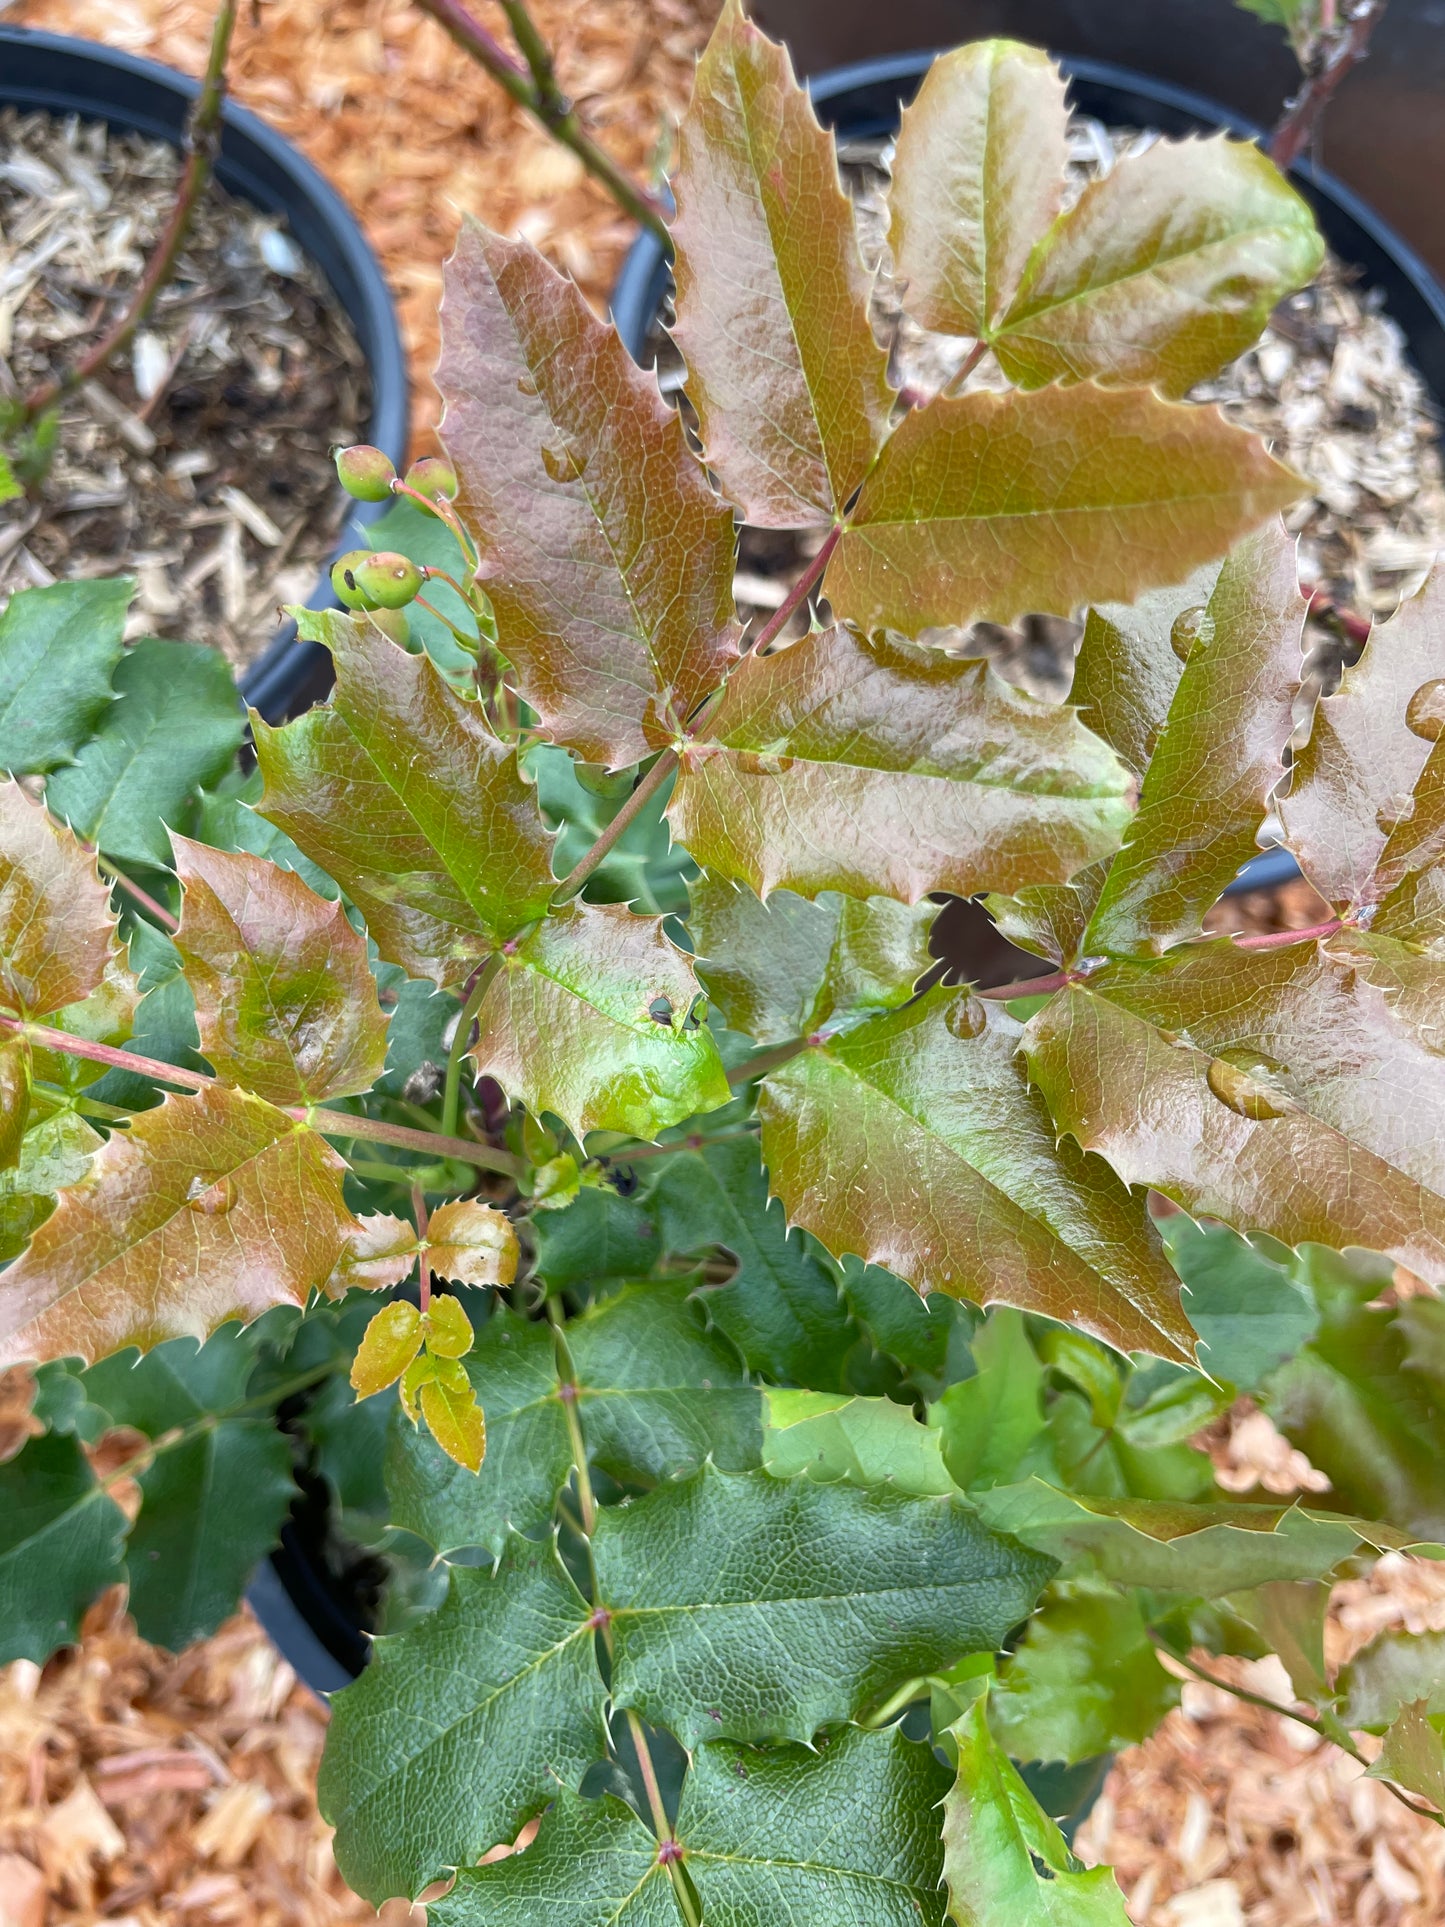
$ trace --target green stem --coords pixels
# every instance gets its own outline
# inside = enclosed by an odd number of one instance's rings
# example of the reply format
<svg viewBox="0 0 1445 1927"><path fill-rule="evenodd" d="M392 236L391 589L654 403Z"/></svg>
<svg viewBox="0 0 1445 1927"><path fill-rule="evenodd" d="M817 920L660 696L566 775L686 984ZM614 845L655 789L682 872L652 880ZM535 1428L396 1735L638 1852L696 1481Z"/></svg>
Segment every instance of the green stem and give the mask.
<svg viewBox="0 0 1445 1927"><path fill-rule="evenodd" d="M630 795L587 852L555 889L551 900L554 907L562 905L578 892L600 866L610 851L677 769L679 760L675 750L667 749L660 754L650 770L642 777Z"/></svg>
<svg viewBox="0 0 1445 1927"><path fill-rule="evenodd" d="M444 1089L441 1128L442 1134L455 1135L458 1125L462 1067L470 1045L472 1028L486 993L502 962L500 954L494 954L486 959L480 967L458 1018L456 1028L449 1051Z"/></svg>
<svg viewBox="0 0 1445 1927"><path fill-rule="evenodd" d="M606 1163L631 1163L645 1159L659 1157L685 1151L696 1151L711 1145L746 1139L755 1139L758 1133L754 1127L709 1134L695 1133L681 1139L659 1144L641 1144L633 1148L619 1149L598 1153L596 1161Z"/></svg>
<svg viewBox="0 0 1445 1927"><path fill-rule="evenodd" d="M876 1712L860 1720L859 1724L870 1730L875 1730L884 1726L905 1708L917 1699L928 1684L927 1678L915 1678L908 1681L886 1700Z"/></svg>
<svg viewBox="0 0 1445 1927"><path fill-rule="evenodd" d="M172 210L131 301L101 339L64 374L40 384L23 403L25 421L33 420L104 368L114 355L126 347L149 314L162 289L169 283L190 229L193 214L209 180L219 146L225 91L225 70L238 9L238 0L223 0L214 22L206 71L189 120L186 139L186 157Z"/></svg>
<svg viewBox="0 0 1445 1927"><path fill-rule="evenodd" d="M734 1067L727 1072L727 1080L730 1086L739 1086L749 1083L788 1062L806 1049L813 1047L811 1039L799 1038L757 1053L742 1065Z"/></svg>
<svg viewBox="0 0 1445 1927"><path fill-rule="evenodd" d="M96 1493L105 1493L124 1480L133 1476L160 1455L175 1449L212 1430L221 1423L254 1410L278 1408L286 1399L335 1373L335 1363L331 1362L311 1369L223 1411L203 1413L185 1425L163 1433L97 1481Z"/></svg>
<svg viewBox="0 0 1445 1927"><path fill-rule="evenodd" d="M469 636L454 623L434 604L425 597L419 594L414 597L414 604L429 613L447 629L466 654L475 657L478 650L478 638Z"/></svg>

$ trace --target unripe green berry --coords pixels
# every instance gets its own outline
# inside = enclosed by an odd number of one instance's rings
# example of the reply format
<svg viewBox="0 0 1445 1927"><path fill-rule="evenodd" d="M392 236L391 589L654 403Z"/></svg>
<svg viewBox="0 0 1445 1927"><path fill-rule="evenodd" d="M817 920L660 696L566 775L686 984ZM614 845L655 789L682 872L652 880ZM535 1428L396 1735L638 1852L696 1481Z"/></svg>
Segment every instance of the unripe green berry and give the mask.
<svg viewBox="0 0 1445 1927"><path fill-rule="evenodd" d="M381 607L370 611L371 622L394 642L404 647L408 645L411 633L409 620L404 610Z"/></svg>
<svg viewBox="0 0 1445 1927"><path fill-rule="evenodd" d="M372 551L359 549L348 552L338 559L331 569L331 584L335 594L344 607L354 610L367 610L374 605L359 586L354 573L357 566L371 560Z"/></svg>
<svg viewBox="0 0 1445 1927"><path fill-rule="evenodd" d="M368 502L384 501L390 497L396 477L395 466L382 450L370 445L356 445L338 449L335 454L337 474L343 487L353 498Z"/></svg>
<svg viewBox="0 0 1445 1927"><path fill-rule="evenodd" d="M414 462L406 472L405 483L418 493L433 501L455 499L459 487L457 475L451 464L438 457L423 457Z"/></svg>
<svg viewBox="0 0 1445 1927"><path fill-rule="evenodd" d="M367 600L367 605L374 608L393 610L401 608L412 601L421 589L426 577L422 568L400 552L378 551L367 555L352 566L351 573L356 587Z"/></svg>

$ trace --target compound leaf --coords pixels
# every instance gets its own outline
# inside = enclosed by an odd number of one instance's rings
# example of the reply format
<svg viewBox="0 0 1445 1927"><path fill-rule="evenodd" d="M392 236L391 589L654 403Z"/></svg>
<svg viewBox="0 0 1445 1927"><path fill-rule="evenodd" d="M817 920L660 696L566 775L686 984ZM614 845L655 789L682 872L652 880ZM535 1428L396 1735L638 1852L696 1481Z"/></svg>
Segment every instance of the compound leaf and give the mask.
<svg viewBox="0 0 1445 1927"><path fill-rule="evenodd" d="M6 1363L79 1354L90 1362L131 1344L146 1348L175 1336L203 1337L225 1320L254 1318L273 1303L304 1303L310 1291L325 1287L354 1222L342 1201L341 1182L346 1166L318 1134L258 1099L213 1085L192 1096L171 1096L105 1141L79 1183L64 1192L21 1258L7 1271L0 1323L0 1359Z"/></svg>
<svg viewBox="0 0 1445 1927"><path fill-rule="evenodd" d="M201 1049L219 1076L276 1104L307 1104L369 1090L383 1072L386 1056L386 1023L368 961L365 939L349 923L339 900L325 901L295 874L257 856L225 853L176 835L173 839L178 872L185 890L183 919L176 940L196 1003Z"/></svg>
<svg viewBox="0 0 1445 1927"><path fill-rule="evenodd" d="M337 683L333 701L278 729L253 719L258 760L267 787L258 808L342 885L363 913L382 956L445 988L457 989L494 944L544 914L555 884L549 862L551 839L511 749L491 735L480 704L458 695L427 657L410 655L362 618L331 611L301 615L301 635L325 642L336 663Z"/></svg>
<svg viewBox="0 0 1445 1927"><path fill-rule="evenodd" d="M472 1057L480 1073L492 1076L536 1117L551 1112L579 1136L599 1128L651 1139L675 1123L726 1104L731 1094L710 1030L690 1021L699 990L690 959L665 936L661 919L637 916L624 907L575 903L547 919L507 952L480 1005Z"/></svg>
<svg viewBox="0 0 1445 1927"><path fill-rule="evenodd" d="M109 580L73 580L16 592L0 615L0 768L14 775L41 773L72 761L114 699L111 676L121 658L126 614L134 589L133 581L125 577Z"/></svg>
<svg viewBox="0 0 1445 1927"><path fill-rule="evenodd" d="M546 734L594 763L629 765L668 739L719 681L738 650L731 587L735 542L732 517L687 447L680 419L659 394L653 374L637 369L612 326L596 320L575 284L561 277L524 241L507 241L469 222L447 269L439 385L446 402L445 437L462 484L460 510L481 551L481 578L496 614L499 642Z"/></svg>
<svg viewBox="0 0 1445 1927"><path fill-rule="evenodd" d="M53 1434L31 1440L17 1456L0 1467L0 1661L24 1658L41 1665L56 1647L77 1639L81 1615L100 1591L123 1578L122 1549L126 1531L126 1517L98 1483L75 1438Z"/></svg>
<svg viewBox="0 0 1445 1927"><path fill-rule="evenodd" d="M706 459L750 524L786 528L827 525L846 506L887 432L891 402L884 355L874 341L867 314L871 277L863 265L850 205L839 181L832 137L820 127L786 53L748 21L738 0L730 0L697 67L693 96L680 128L672 233L676 254L676 337L688 367L688 393L697 411Z"/></svg>
<svg viewBox="0 0 1445 1927"><path fill-rule="evenodd" d="M74 762L55 771L46 783L46 800L51 811L109 856L123 862L168 866L171 859L167 828L189 826L200 787L218 782L230 767L245 734L245 720L228 663L219 651L201 645L147 638L126 650L112 678L117 699L103 714L96 731L80 749Z"/></svg>
<svg viewBox="0 0 1445 1927"><path fill-rule="evenodd" d="M759 1096L764 1159L791 1221L804 1225L838 1257L848 1252L893 1271L921 1291L1013 1305L1081 1325L1122 1350L1149 1350L1192 1360L1193 1334L1178 1305L1178 1282L1148 1228L1143 1209L1098 1161L1056 1142L1051 1120L1014 1061L1023 1033L1011 1017L967 992L938 988L902 1012L875 1020L799 1055L766 1077Z"/></svg>
<svg viewBox="0 0 1445 1927"><path fill-rule="evenodd" d="M602 1683L597 1673L590 1610L563 1569L552 1543L513 1539L495 1572L454 1567L447 1597L437 1612L404 1634L378 1638L362 1679L336 1696L317 1789L321 1811L336 1831L336 1861L349 1885L376 1904L393 1895L412 1897L445 1870L474 1860L497 1843L512 1841L521 1825L555 1796L558 1785L575 1788L589 1764L603 1756Z"/></svg>
<svg viewBox="0 0 1445 1927"><path fill-rule="evenodd" d="M1132 600L1145 590L1178 582L1299 496L1306 485L1270 457L1259 439L1231 425L1214 409L1165 401L1146 389L1110 390L1085 384L1030 393L980 391L909 414L886 445L851 513L825 579L834 615L870 633L887 627L913 637L925 629L985 619L1007 625L1031 610L1067 615L1084 603Z"/></svg>
<svg viewBox="0 0 1445 1927"><path fill-rule="evenodd" d="M969 1652L994 1649L1032 1605L1051 1564L994 1536L952 1499L915 1499L884 1486L867 1490L773 1478L764 1472L729 1475L709 1466L687 1481L663 1485L644 1499L600 1513L594 1545L600 1596L613 1615L613 1702L673 1731L688 1748L706 1738L808 1741L824 1723L847 1719L882 1700L904 1680L939 1669Z"/></svg>
<svg viewBox="0 0 1445 1927"><path fill-rule="evenodd" d="M26 1016L40 1016L85 999L100 986L113 951L114 920L109 909L109 892L99 879L93 859L69 831L55 824L16 782L0 782L0 995L8 1007Z"/></svg>
<svg viewBox="0 0 1445 1927"><path fill-rule="evenodd" d="M934 889L966 893L1066 879L1088 862L1115 849L1130 819L1132 783L1118 759L1063 706L1042 702L1003 682L988 665L912 646L865 641L846 628L812 633L785 650L746 659L730 680L704 734L684 749L668 816L679 839L704 867L748 884L763 897L781 884L810 897L827 890L894 896L912 904Z"/></svg>

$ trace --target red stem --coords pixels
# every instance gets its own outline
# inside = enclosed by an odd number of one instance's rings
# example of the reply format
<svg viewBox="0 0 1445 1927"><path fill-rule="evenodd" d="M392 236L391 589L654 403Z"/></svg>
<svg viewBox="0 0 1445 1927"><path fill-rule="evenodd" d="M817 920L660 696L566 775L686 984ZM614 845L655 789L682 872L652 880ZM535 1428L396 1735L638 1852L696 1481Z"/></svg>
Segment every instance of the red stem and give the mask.
<svg viewBox="0 0 1445 1927"><path fill-rule="evenodd" d="M1008 1001L1018 997L1047 994L1066 987L1078 979L1077 973L1066 970L1061 970L1037 978L989 988L976 988L974 994L984 999Z"/></svg>
<svg viewBox="0 0 1445 1927"><path fill-rule="evenodd" d="M412 1184L412 1201L418 1237L419 1308L424 1315L429 1308L431 1293L431 1276L427 1253L426 1238L428 1222L428 1213L424 1194L420 1184Z"/></svg>
<svg viewBox="0 0 1445 1927"><path fill-rule="evenodd" d="M1301 584L1301 591L1307 599L1308 613L1335 617L1346 635L1353 642L1362 646L1369 641L1372 626L1368 620L1340 606L1323 589Z"/></svg>
<svg viewBox="0 0 1445 1927"><path fill-rule="evenodd" d="M1320 939L1336 933L1345 926L1340 918L1335 917L1305 928L1266 933L1236 934L1233 940L1238 949L1266 950L1306 941Z"/></svg>
<svg viewBox="0 0 1445 1927"><path fill-rule="evenodd" d="M172 935L180 930L179 920L163 905L125 874L102 858L97 858L98 865L103 875L145 909Z"/></svg>
<svg viewBox="0 0 1445 1927"><path fill-rule="evenodd" d="M1350 19L1348 29L1329 52L1318 72L1308 77L1305 85L1288 105L1269 142L1268 154L1281 171L1288 171L1312 139L1318 119L1348 73L1367 54L1370 38L1384 11L1385 0L1360 0Z"/></svg>
<svg viewBox="0 0 1445 1927"><path fill-rule="evenodd" d="M841 526L834 524L817 553L811 560L783 602L759 633L751 647L750 653L759 654L775 640L795 612L809 597L821 580L842 533Z"/></svg>

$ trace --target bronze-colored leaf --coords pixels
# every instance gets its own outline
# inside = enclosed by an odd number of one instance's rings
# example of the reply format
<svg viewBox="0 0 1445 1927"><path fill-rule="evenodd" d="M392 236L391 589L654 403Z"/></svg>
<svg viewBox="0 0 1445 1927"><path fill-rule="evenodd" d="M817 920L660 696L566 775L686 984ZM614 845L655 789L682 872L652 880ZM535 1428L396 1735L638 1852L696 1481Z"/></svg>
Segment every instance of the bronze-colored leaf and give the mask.
<svg viewBox="0 0 1445 1927"><path fill-rule="evenodd" d="M1072 986L1031 1019L1023 1039L1031 1076L1043 1092L1059 1130L1108 1161L1126 1184L1156 1188L1197 1216L1217 1217L1243 1231L1267 1233L1289 1244L1360 1245L1383 1252L1438 1287L1445 1282L1445 1198L1316 1115L1316 1099L1298 1100L1274 1070L1245 1053L1214 1056L1103 995Z"/></svg>
<svg viewBox="0 0 1445 1927"><path fill-rule="evenodd" d="M759 1096L764 1162L792 1221L804 1225L838 1257L850 1253L895 1272L925 1294L936 1291L982 1303L1005 1303L1079 1325L1121 1350L1144 1350L1192 1360L1193 1334L1179 1307L1178 1283L1147 1220L1142 1195L1133 1198L1100 1159L1087 1158L1067 1141L1056 1149L1054 1125L1015 1061L1022 1027L966 990L939 988L903 1012L875 1020L792 1059L766 1077Z"/></svg>
<svg viewBox="0 0 1445 1927"><path fill-rule="evenodd" d="M29 1041L19 1035L0 1040L0 1171L13 1170L19 1163L29 1110L31 1066Z"/></svg>
<svg viewBox="0 0 1445 1927"><path fill-rule="evenodd" d="M933 61L914 100L902 117L892 169L890 242L908 311L929 330L977 337L988 335L1014 300L1035 244L1061 211L1068 154L1065 83L1046 52L1018 42L996 38L955 48Z"/></svg>
<svg viewBox="0 0 1445 1927"><path fill-rule="evenodd" d="M1423 945L1435 945L1445 933L1445 774L1445 738L1444 734L1434 742L1413 789L1410 810L1393 826L1376 865L1372 888L1379 896L1379 906L1370 925L1372 932Z"/></svg>
<svg viewBox="0 0 1445 1927"><path fill-rule="evenodd" d="M172 833L172 844L185 893L182 922L176 941L195 1000L201 1048L219 1077L279 1105L312 1103L369 1090L384 1071L387 1028L361 934L352 927L339 900L321 899L298 875L250 853L227 853Z"/></svg>
<svg viewBox="0 0 1445 1927"><path fill-rule="evenodd" d="M426 1242L429 1262L435 1275L470 1286L507 1285L515 1279L519 1254L516 1234L506 1214L471 1198L441 1204L431 1215Z"/></svg>
<svg viewBox="0 0 1445 1927"><path fill-rule="evenodd" d="M493 1077L536 1118L551 1112L577 1135L603 1128L649 1139L692 1115L721 1107L732 1095L709 1029L689 1022L700 990L690 961L664 934L661 918L639 917L624 907L573 903L502 954L502 965L482 999L472 1056L480 1073Z"/></svg>
<svg viewBox="0 0 1445 1927"><path fill-rule="evenodd" d="M114 921L109 908L109 892L98 876L94 861L69 830L56 824L12 779L0 783L0 996L11 1010L35 1018L84 999L100 985L112 947Z"/></svg>
<svg viewBox="0 0 1445 1927"><path fill-rule="evenodd" d="M1212 560L1176 586L1148 591L1129 604L1101 604L1088 609L1069 695L1081 718L1143 778L1166 721L1191 647L1197 622L1213 594L1222 564Z"/></svg>
<svg viewBox="0 0 1445 1927"><path fill-rule="evenodd" d="M881 454L851 514L825 579L835 616L870 632L891 627L904 634L983 619L1008 624L1032 610L1067 615L1084 603L1131 601L1145 590L1178 582L1308 490L1306 484L1271 458L1258 438L1229 424L1216 409L1168 402L1145 390L1108 390L1086 384L1027 393L978 392L933 404L906 417Z"/></svg>
<svg viewBox="0 0 1445 1927"><path fill-rule="evenodd" d="M512 750L491 735L480 704L457 695L425 655L409 655L365 620L335 612L307 613L301 619L301 634L324 641L335 658L338 686L331 702L278 729L253 716L257 755L267 788L258 807L340 884L362 911L382 956L445 987L458 988L494 944L544 914L555 884L549 863L551 839Z"/></svg>
<svg viewBox="0 0 1445 1927"><path fill-rule="evenodd" d="M688 393L697 410L706 459L747 521L757 526L793 528L830 524L856 490L888 429L891 401L884 355L873 340L867 310L871 279L861 260L851 207L840 185L832 136L820 127L784 49L764 37L747 19L738 0L728 0L697 70L693 97L680 127L675 189L676 337L688 366Z"/></svg>
<svg viewBox="0 0 1445 1927"><path fill-rule="evenodd" d="M415 1263L419 1244L415 1228L409 1221L389 1214L374 1214L361 1217L351 1226L326 1287L329 1295L339 1296L349 1289L391 1289L405 1281Z"/></svg>
<svg viewBox="0 0 1445 1927"><path fill-rule="evenodd" d="M668 812L675 833L699 862L766 895L780 885L810 896L828 888L854 895L887 894L913 903L930 891L1010 890L1031 882L1062 881L1093 859L1116 848L1129 818L1132 781L1116 757L1063 706L1044 703L1003 682L988 665L909 645L865 642L845 627L808 635L787 649L743 662L730 680L705 735L685 749Z"/></svg>
<svg viewBox="0 0 1445 1927"><path fill-rule="evenodd" d="M90 1362L130 1345L146 1349L176 1335L201 1338L230 1318L252 1319L274 1303L299 1303L327 1284L354 1223L342 1200L343 1161L317 1133L256 1098L211 1085L193 1096L169 1096L106 1140L79 1184L60 1193L58 1205L0 1285L0 1363L78 1355Z"/></svg>
<svg viewBox="0 0 1445 1927"><path fill-rule="evenodd" d="M443 434L461 482L460 511L480 550L482 578L496 615L500 645L545 733L595 764L628 765L670 738L738 652L731 588L735 546L733 519L686 445L680 419L659 394L654 376L637 368L611 326L597 320L574 284L558 275L526 241L508 242L469 221L448 267L442 314L444 345L437 380L446 403Z"/></svg>
<svg viewBox="0 0 1445 1927"><path fill-rule="evenodd" d="M1418 594L1406 602L1389 622L1375 629L1358 664L1346 670L1338 691L1317 705L1310 740L1296 758L1291 788L1280 806L1287 842L1314 887L1343 914L1377 901L1376 869L1395 830L1411 821L1412 793L1445 723L1445 670L1440 639L1445 633L1445 569L1436 568Z"/></svg>
<svg viewBox="0 0 1445 1927"><path fill-rule="evenodd" d="M1239 544L1226 560L1203 613L1176 621L1172 636L1188 653L1143 781L1139 806L1110 869L1083 943L1087 953L1135 954L1159 950L1199 934L1204 916L1244 863L1257 852L1257 836L1272 791L1283 775L1283 754L1293 726L1291 706L1299 676L1305 603L1298 589L1294 542L1276 520Z"/></svg>

